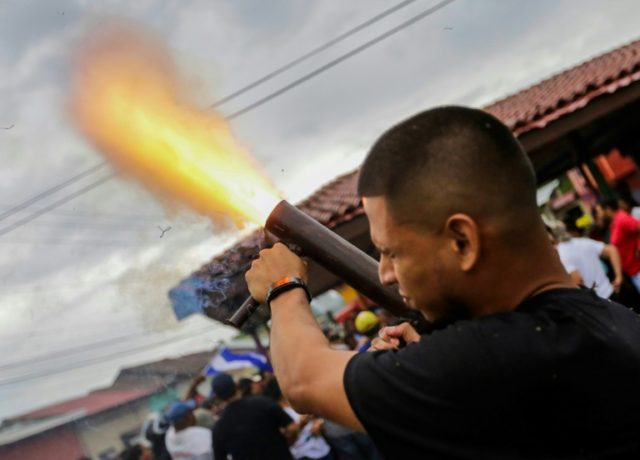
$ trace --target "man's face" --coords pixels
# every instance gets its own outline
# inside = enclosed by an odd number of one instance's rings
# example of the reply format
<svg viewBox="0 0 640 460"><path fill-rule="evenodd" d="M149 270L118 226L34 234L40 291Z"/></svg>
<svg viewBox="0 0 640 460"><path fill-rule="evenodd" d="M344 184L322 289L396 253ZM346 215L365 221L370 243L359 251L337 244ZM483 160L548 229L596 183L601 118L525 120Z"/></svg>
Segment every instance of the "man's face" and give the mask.
<svg viewBox="0 0 640 460"><path fill-rule="evenodd" d="M401 296L409 307L420 310L429 321L436 321L447 314L448 307L445 294L446 278L446 265L442 254L443 246L441 239L436 235L432 235L418 229L412 225L396 223L390 214L385 199L381 197L364 198L363 202L365 211L369 219L372 240L380 254L379 276L382 283L387 285L398 284Z"/></svg>

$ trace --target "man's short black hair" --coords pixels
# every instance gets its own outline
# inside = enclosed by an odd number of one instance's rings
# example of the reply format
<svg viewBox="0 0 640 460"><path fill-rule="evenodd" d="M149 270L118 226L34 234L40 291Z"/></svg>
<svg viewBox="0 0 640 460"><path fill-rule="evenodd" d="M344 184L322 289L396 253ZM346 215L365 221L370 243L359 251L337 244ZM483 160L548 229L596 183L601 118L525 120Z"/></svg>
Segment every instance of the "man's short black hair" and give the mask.
<svg viewBox="0 0 640 460"><path fill-rule="evenodd" d="M446 106L424 111L402 122L384 133L371 149L360 171L358 190L362 197L384 197L392 215L398 222L413 221L429 225L441 225L446 217L456 212L463 212L475 217L514 216L524 210L537 212L535 172L527 155L508 127L491 115L481 110L455 106Z"/></svg>
<svg viewBox="0 0 640 460"><path fill-rule="evenodd" d="M212 383L212 391L217 397L223 401L227 401L234 396L237 390L237 386L232 376L228 374L223 372L218 374L213 378Z"/></svg>

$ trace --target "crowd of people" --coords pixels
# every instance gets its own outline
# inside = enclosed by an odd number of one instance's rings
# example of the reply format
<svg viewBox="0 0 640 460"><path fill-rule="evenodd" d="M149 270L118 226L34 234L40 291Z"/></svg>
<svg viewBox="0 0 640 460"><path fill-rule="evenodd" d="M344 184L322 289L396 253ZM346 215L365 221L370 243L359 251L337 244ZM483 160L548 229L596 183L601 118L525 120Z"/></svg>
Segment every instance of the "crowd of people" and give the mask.
<svg viewBox="0 0 640 460"><path fill-rule="evenodd" d="M640 219L640 210L630 196L625 198L603 198L592 208L593 222L589 225L579 225L580 222L591 222L591 216L572 212L565 214L553 228L548 227L549 236L557 250L562 264L576 284L593 290L599 297L620 303L640 313Z"/></svg>
<svg viewBox="0 0 640 460"><path fill-rule="evenodd" d="M283 396L276 378L272 373L262 371L251 376L235 377L227 373L219 373L212 378L207 394L202 396L200 388L206 387L206 377L201 374L194 377L183 398L170 404L162 413L152 414L145 423L142 430L145 441L129 447L119 455L121 460L206 460L214 458L253 459L258 458L308 460L376 460L382 458L367 435L336 423L307 414L298 414ZM335 349L366 351L381 327L393 320L384 310L357 309L340 325L329 316L323 330Z"/></svg>

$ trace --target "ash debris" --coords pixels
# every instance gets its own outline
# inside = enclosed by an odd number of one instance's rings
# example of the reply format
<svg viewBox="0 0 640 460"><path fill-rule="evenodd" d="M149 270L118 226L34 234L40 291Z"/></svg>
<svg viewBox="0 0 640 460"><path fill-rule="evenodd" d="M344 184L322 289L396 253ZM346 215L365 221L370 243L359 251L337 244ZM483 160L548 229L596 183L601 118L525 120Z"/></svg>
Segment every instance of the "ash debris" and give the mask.
<svg viewBox="0 0 640 460"><path fill-rule="evenodd" d="M246 299L249 295L244 277L252 262L257 256L260 250L266 246L265 238L262 230L256 232L199 269L170 290L168 295L177 318L182 319L190 314L199 313L221 322L225 322ZM242 330L248 332L254 329L268 320L268 313L264 307L260 308L247 322Z"/></svg>

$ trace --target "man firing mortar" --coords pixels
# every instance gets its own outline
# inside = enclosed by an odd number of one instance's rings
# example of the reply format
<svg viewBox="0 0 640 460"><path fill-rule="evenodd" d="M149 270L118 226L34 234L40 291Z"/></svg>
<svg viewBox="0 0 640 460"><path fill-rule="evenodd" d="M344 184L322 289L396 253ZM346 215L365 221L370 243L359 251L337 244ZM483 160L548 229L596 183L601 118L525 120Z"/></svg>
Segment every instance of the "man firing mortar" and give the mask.
<svg viewBox="0 0 640 460"><path fill-rule="evenodd" d="M302 284L307 276L305 264L281 243L263 252L246 275L252 297L270 304L272 314L271 347L274 369L285 395L297 412L311 413L369 433L386 458L460 458L465 459L564 458L632 458L639 452L640 400L640 318L631 311L574 285L550 243L536 207L536 179L531 163L510 130L497 119L481 111L459 107L441 107L418 114L387 131L371 149L360 171L359 185L373 240L381 255L379 273L382 283L397 284L405 301L438 327L434 332L420 336L407 324L384 328L373 344L374 352L358 353L332 350L314 319ZM409 345L398 350L401 337Z"/></svg>

